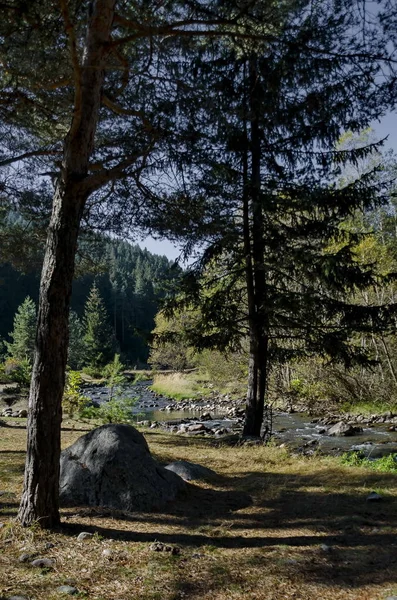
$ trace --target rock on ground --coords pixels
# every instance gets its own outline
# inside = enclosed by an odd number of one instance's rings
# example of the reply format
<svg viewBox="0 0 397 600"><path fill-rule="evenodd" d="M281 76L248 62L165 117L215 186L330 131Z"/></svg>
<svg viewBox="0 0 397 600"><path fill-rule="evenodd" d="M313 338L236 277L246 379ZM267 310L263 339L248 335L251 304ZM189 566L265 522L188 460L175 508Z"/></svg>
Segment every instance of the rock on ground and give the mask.
<svg viewBox="0 0 397 600"><path fill-rule="evenodd" d="M217 475L214 471L198 464L187 461L182 460L171 463L164 468L173 472L186 481L199 480L207 480L212 479Z"/></svg>
<svg viewBox="0 0 397 600"><path fill-rule="evenodd" d="M151 456L147 443L142 434L130 425L110 424L98 428L81 437L71 446L62 452L60 466L60 501L63 506L102 506L127 511L143 511L159 509L168 502L174 500L178 493L184 490L186 484L180 477L157 464Z"/></svg>
<svg viewBox="0 0 397 600"><path fill-rule="evenodd" d="M346 437L355 435L362 432L362 428L348 424L341 421L329 428L326 435L339 437L340 436L344 436Z"/></svg>

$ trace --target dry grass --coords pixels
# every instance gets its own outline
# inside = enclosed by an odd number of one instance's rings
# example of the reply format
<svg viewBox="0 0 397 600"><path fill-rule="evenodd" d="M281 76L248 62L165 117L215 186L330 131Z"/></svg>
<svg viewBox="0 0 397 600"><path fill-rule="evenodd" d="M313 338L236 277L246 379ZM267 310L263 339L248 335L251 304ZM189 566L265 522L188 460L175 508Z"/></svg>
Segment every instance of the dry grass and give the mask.
<svg viewBox="0 0 397 600"><path fill-rule="evenodd" d="M213 483L190 486L186 495L163 512L127 515L113 514L107 511L79 509L63 511L63 528L57 532L42 532L37 527L22 529L14 521L22 483L25 435L24 428L2 427L0 431L0 462L1 492L0 519L4 524L0 532L0 595L7 597L18 593L37 600L61 598L55 588L65 583L73 583L80 591L80 597L95 600L184 600L285 600L380 600L397 593L397 482L395 476L340 466L334 459L294 459L278 448L217 447L208 439L178 437L151 431L145 434L154 455L161 460L188 459L214 469L220 475ZM22 553L55 559L54 568L49 570L36 569L17 560ZM181 548L179 555L149 550L154 539ZM366 497L373 488L384 493L383 503L366 503ZM81 433L70 429L63 432L63 444L68 445ZM91 540L79 543L75 537L81 530L97 533ZM109 556L102 554L105 549L112 550Z"/></svg>
<svg viewBox="0 0 397 600"><path fill-rule="evenodd" d="M153 382L152 389L157 392L177 400L200 397L209 393L209 389L203 385L204 381L204 375L196 371L188 373L177 372L167 373L156 373L153 378Z"/></svg>

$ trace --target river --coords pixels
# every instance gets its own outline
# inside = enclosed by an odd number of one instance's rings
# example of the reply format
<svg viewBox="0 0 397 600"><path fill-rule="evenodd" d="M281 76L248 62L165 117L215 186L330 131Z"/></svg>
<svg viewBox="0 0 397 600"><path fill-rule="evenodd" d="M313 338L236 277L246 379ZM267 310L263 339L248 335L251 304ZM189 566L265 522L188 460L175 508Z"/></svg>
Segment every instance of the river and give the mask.
<svg viewBox="0 0 397 600"><path fill-rule="evenodd" d="M278 444L284 444L292 448L312 447L324 453L334 453L342 451L357 450L370 457L377 458L383 455L397 452L397 431L389 431L389 424L377 424L373 426L363 425L363 431L351 437L337 436L329 436L323 432L326 428L322 425L314 423L309 415L302 413L287 413L275 411L273 415L273 428L274 438ZM145 381L123 388L123 395L130 398L137 398L137 402L132 410L138 422L143 420L161 424L168 427L176 432L178 423L185 422L192 424L196 424L204 422L207 429L212 431L219 430L235 431L239 429L239 419L229 417L223 412L219 412L212 406L210 411L211 419L207 417L205 421L200 420L202 413L208 410L206 401L196 403L196 410L167 410L168 406L176 406L171 399L156 395L149 388L151 382ZM105 402L108 397L108 389L103 387L85 387L83 393L99 404Z"/></svg>

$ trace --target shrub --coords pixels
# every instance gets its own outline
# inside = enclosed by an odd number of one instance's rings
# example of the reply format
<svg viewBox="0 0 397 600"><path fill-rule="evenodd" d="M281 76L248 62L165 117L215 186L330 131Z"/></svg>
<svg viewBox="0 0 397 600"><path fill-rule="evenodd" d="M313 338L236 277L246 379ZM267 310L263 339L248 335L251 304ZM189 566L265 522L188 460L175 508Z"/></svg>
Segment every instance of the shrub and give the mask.
<svg viewBox="0 0 397 600"><path fill-rule="evenodd" d="M133 415L132 410L138 400L135 398L115 397L110 400L101 404L98 408L93 406L88 406L82 410L81 416L86 418L98 420L103 424L114 423L124 423L128 424L133 422Z"/></svg>
<svg viewBox="0 0 397 600"><path fill-rule="evenodd" d="M23 387L29 387L31 378L32 371L32 367L29 359L24 359L20 360L13 358L9 358L4 362L3 369L4 374L9 381L18 383Z"/></svg>
<svg viewBox="0 0 397 600"><path fill-rule="evenodd" d="M360 452L354 451L356 452L348 452L343 454L340 459L343 465L358 467L362 467L381 472L388 472L397 473L397 454L390 454L378 459L372 459L362 456Z"/></svg>
<svg viewBox="0 0 397 600"><path fill-rule="evenodd" d="M80 373L76 371L68 371L66 374L66 381L62 403L64 409L71 418L76 415L81 416L84 410L88 405L90 401L88 397L84 396L81 392L82 379Z"/></svg>

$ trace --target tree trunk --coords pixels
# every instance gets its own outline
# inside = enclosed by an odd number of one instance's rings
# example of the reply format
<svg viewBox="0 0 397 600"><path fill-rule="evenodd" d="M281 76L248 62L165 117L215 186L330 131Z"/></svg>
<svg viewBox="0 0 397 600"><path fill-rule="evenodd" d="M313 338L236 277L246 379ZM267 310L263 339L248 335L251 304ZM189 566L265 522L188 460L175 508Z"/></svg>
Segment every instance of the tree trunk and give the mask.
<svg viewBox="0 0 397 600"><path fill-rule="evenodd" d="M62 399L65 380L65 369L67 360L69 307L74 269L74 263L81 212L84 205L84 197L76 198L76 191L72 189L57 189L54 199L54 203L41 279L35 357L31 383L29 403L27 459L25 469L24 490L18 516L23 525L29 525L36 521L43 527L55 527L59 522L59 477L60 435L62 415Z"/></svg>
<svg viewBox="0 0 397 600"><path fill-rule="evenodd" d="M102 88L107 50L114 13L115 0L97 0L93 3L88 25L82 65L78 65L78 56L71 51L74 70L75 94L74 112L70 130L65 140L61 175L54 195L52 215L48 233L46 250L41 280L35 357L29 399L28 439L24 487L18 518L25 527L36 521L44 528L55 527L59 522L59 469L62 404L67 356L69 308L80 220L90 191L86 183L99 115ZM60 1L66 32L71 28L66 2Z"/></svg>
<svg viewBox="0 0 397 600"><path fill-rule="evenodd" d="M244 238L246 261L246 277L248 302L249 328L249 370L245 421L243 435L260 436L263 420L267 384L268 350L268 336L266 294L266 274L264 262L263 217L261 191L261 156L259 115L260 101L258 97L260 92L256 67L255 56L249 60L249 113L251 117L250 138L246 135L251 157L251 169L248 175L248 160L246 159L243 167L246 184L244 188Z"/></svg>

